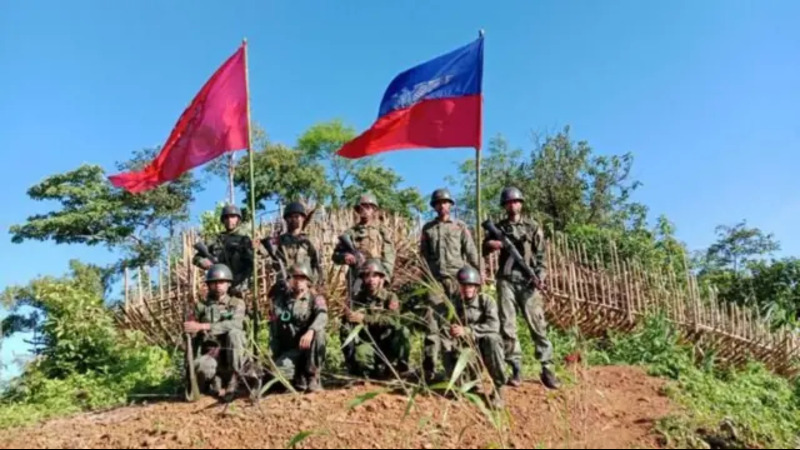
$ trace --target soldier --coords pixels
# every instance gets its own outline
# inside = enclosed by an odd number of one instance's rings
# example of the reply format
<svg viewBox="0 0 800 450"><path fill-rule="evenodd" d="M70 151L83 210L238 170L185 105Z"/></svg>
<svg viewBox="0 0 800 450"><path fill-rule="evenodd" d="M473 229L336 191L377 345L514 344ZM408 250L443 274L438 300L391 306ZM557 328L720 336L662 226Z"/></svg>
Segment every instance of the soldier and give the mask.
<svg viewBox="0 0 800 450"><path fill-rule="evenodd" d="M233 279L231 295L241 297L247 280L253 274L254 252L251 239L240 227L242 219L240 208L229 204L223 208L221 218L226 230L217 236L215 240L209 247L209 251L216 261L212 261L207 255L197 254L192 261L195 265L205 270L210 269L214 263L225 264L232 271Z"/></svg>
<svg viewBox="0 0 800 450"><path fill-rule="evenodd" d="M433 277L442 285L446 297L450 298L458 293L459 287L456 277L459 270L468 265L479 270L479 263L477 249L466 224L460 221L452 220L450 212L455 203L448 189L438 189L432 193L430 204L438 213L437 218L425 224L421 232L420 252L427 264ZM425 355L423 363L423 368L427 381L434 380L435 363L438 359L439 348L437 344L436 331L441 325L436 323L437 319L430 308L435 308L436 304L441 304L444 300L431 293L428 299L428 321L429 335L425 341Z"/></svg>
<svg viewBox="0 0 800 450"><path fill-rule="evenodd" d="M364 330L354 340L355 351L354 360L355 364L351 368L351 374L356 376L384 378L393 374L403 375L409 373L410 339L410 330L402 324L400 314L400 303L396 294L385 288L385 272L380 261L375 258L366 262L361 269L361 275L364 288L354 300L354 304L345 318L351 329L359 324L364 324ZM384 355L385 361L376 351L376 347ZM387 366L387 362L394 368L394 372Z"/></svg>
<svg viewBox="0 0 800 450"><path fill-rule="evenodd" d="M344 233L350 238L365 261L369 259L379 258L386 273L386 283L390 285L393 275L396 255L394 245L390 239L387 230L377 222L376 216L379 206L376 197L372 194L363 194L355 206L360 219L358 224ZM350 268L348 277L351 295L355 296L361 290L361 281L358 275L358 255L351 254L340 242L335 249L332 259L338 265L347 264Z"/></svg>
<svg viewBox="0 0 800 450"><path fill-rule="evenodd" d="M348 273L348 295L352 300L361 292L362 280L358 275L359 265L369 259L379 259L385 273L385 284L390 285L392 278L395 261L395 251L394 246L385 228L376 222L376 214L379 207L376 196L366 193L360 197L355 207L360 219L358 224L345 232L345 236L349 237L359 255L352 253L340 242L334 250L332 258L333 262L340 265L345 264L350 266ZM355 346L352 342L344 348L345 362L351 372L356 371ZM343 343L351 332L352 328L347 317L343 317L340 329L340 337Z"/></svg>
<svg viewBox="0 0 800 450"><path fill-rule="evenodd" d="M494 382L493 401L494 406L500 409L503 405L503 388L507 381L504 369L504 358L503 343L500 333L500 323L497 306L494 300L480 292L482 278L477 270L470 266L466 266L457 272L459 292L452 297L454 317L437 332L443 350L443 360L447 378L451 378L461 351L471 344L480 354L483 362ZM479 377L479 371L475 369L474 361L468 373L472 379ZM447 317L449 308L445 305L437 308L437 314Z"/></svg>
<svg viewBox="0 0 800 450"><path fill-rule="evenodd" d="M517 336L516 307L522 312L536 347L536 356L542 365L541 382L550 389L559 389L559 383L553 370L553 347L547 336L547 326L544 313L544 303L542 295L546 273L544 261L545 255L545 241L542 228L536 221L522 217L524 198L520 190L510 186L501 193L501 203L507 212L508 217L497 224L497 228L509 238L532 270L536 273L538 280L527 280L521 268L516 264L508 251L503 248L503 242L486 237L483 246L486 253L501 251L499 265L500 269L497 275L497 291L499 296L501 328L507 361L511 365L513 373L510 384L515 387L521 386L521 347Z"/></svg>
<svg viewBox="0 0 800 450"><path fill-rule="evenodd" d="M313 295L310 288L311 269L305 264L295 264L289 269L290 283L290 290L279 294L275 300L270 320L270 346L275 363L285 378L292 383L298 391L321 392L320 372L323 366L326 352L326 334L325 329L328 317L325 297Z"/></svg>
<svg viewBox="0 0 800 450"><path fill-rule="evenodd" d="M307 264L311 269L312 273L311 282L316 284L321 280L322 272L317 251L307 234L304 233L304 225L308 217L304 206L298 202L293 202L288 204L284 210L284 216L287 226L287 232L279 236L276 251L276 255L287 269L296 264ZM280 265L279 261L273 261L273 267L279 278L275 286L284 285L289 282L280 278ZM274 297L274 291L269 297Z"/></svg>
<svg viewBox="0 0 800 450"><path fill-rule="evenodd" d="M194 319L184 323L185 332L196 335L192 347L199 348L201 356L195 361L195 370L199 377L204 391L222 398L234 395L237 387L237 377L242 367L246 343L244 324L246 306L243 300L227 295L233 278L230 268L221 264L215 264L206 273L206 283L209 291L206 300L196 305ZM223 389L223 378L228 379L227 387Z"/></svg>

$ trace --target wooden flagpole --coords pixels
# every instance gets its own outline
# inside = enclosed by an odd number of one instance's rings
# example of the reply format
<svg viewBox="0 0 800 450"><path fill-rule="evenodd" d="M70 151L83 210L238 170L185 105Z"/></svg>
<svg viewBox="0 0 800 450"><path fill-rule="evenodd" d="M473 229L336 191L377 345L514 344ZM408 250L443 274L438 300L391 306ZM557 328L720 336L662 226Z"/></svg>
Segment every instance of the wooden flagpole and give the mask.
<svg viewBox="0 0 800 450"><path fill-rule="evenodd" d="M481 204L481 160L480 143L475 147L476 157L476 211L475 236L479 267L477 268L482 277L484 276L484 265L482 251L481 226L482 213ZM481 104L478 117L478 124L479 136L483 136L480 130L482 129L482 113L483 105ZM479 37L483 38L485 34L484 30L482 28L479 32ZM484 63L481 59L481 65ZM481 90L482 93L482 86L480 86ZM481 78L481 85L482 83L482 76Z"/></svg>
<svg viewBox="0 0 800 450"><path fill-rule="evenodd" d="M248 52L247 39L243 38L244 54L244 59L247 99L248 148L250 180L250 210L252 241L256 242L256 233L257 229L256 222L256 215L254 163L254 152L252 142L252 130L250 100L249 74L248 61ZM258 258L254 256L253 265L253 313L254 339L257 341L259 333L258 286L259 282L258 275Z"/></svg>

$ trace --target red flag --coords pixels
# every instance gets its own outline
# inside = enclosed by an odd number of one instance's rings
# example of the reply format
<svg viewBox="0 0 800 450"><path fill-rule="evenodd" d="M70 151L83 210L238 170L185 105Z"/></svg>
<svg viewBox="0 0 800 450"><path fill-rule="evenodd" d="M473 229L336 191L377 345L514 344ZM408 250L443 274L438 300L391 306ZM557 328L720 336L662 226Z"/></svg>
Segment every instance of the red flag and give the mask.
<svg viewBox="0 0 800 450"><path fill-rule="evenodd" d="M247 111L248 104L245 67L245 43L210 78L195 97L189 107L183 112L159 155L140 172L130 172L108 177L112 184L133 193L139 193L176 179L189 170L214 159L227 152L245 149L249 146Z"/></svg>

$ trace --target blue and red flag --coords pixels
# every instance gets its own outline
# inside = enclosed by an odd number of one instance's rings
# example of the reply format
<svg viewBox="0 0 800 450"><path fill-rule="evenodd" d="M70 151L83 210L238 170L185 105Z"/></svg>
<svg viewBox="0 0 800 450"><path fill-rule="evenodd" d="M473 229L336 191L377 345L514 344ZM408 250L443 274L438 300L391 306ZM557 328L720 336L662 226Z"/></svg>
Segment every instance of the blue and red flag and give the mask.
<svg viewBox="0 0 800 450"><path fill-rule="evenodd" d="M336 153L340 156L354 159L394 150L418 148L469 147L480 148L482 131L482 103L483 35L474 42L412 68L396 76L385 91L377 119L371 128L346 144Z"/></svg>

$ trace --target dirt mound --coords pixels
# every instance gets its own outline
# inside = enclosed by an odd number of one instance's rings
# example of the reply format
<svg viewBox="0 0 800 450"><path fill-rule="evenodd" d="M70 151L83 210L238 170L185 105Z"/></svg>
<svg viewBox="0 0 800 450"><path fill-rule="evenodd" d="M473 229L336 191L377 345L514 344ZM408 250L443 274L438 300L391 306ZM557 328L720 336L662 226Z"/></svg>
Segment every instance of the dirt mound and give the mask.
<svg viewBox="0 0 800 450"><path fill-rule="evenodd" d="M408 397L384 393L350 410L347 405L360 395L381 390L375 386L359 386L350 389L330 390L316 396L269 396L257 407L243 401L235 403L222 415L223 408L208 398L195 404L167 403L125 408L98 414L86 414L50 422L29 428L0 432L0 447L7 448L284 448L300 433L311 432L298 446L305 448L437 448L441 447L484 448L502 445L499 433L478 410L469 404L433 397L417 396L407 416ZM658 394L663 382L646 376L641 370L627 367L605 367L576 372L577 383L557 393L548 392L537 382L526 383L521 389L507 392L507 402L512 424L507 438L507 445L518 448L644 448L658 446L652 432L655 421L672 411L670 401Z"/></svg>

